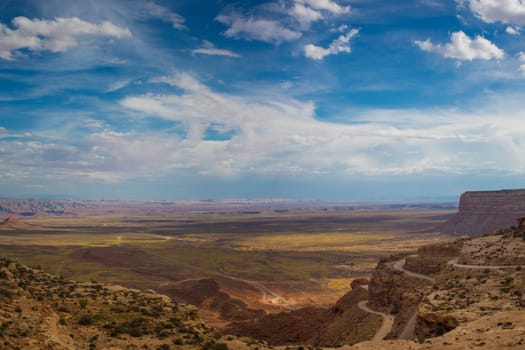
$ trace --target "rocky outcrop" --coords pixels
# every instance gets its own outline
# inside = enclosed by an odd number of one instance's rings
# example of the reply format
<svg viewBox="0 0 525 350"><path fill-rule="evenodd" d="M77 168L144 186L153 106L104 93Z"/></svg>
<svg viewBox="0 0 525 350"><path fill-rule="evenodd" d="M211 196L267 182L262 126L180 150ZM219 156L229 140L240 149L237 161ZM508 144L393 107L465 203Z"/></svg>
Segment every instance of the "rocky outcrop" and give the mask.
<svg viewBox="0 0 525 350"><path fill-rule="evenodd" d="M464 238L448 242L444 242L424 245L418 249L418 256L424 258L442 258L454 257L458 256L465 242L469 240L469 238Z"/></svg>
<svg viewBox="0 0 525 350"><path fill-rule="evenodd" d="M525 189L518 190L484 191L466 192L461 195L458 213L446 222L436 227L433 231L456 235L479 235L492 232L500 228L516 225L516 219L525 215Z"/></svg>
<svg viewBox="0 0 525 350"><path fill-rule="evenodd" d="M423 338L428 338L440 336L456 328L459 323L457 319L446 313L441 312L437 313L419 313L416 326L416 333L418 337Z"/></svg>
<svg viewBox="0 0 525 350"><path fill-rule="evenodd" d="M0 230L10 230L23 229L35 227L32 225L30 225L20 220L14 216L10 215L4 220L0 222Z"/></svg>
<svg viewBox="0 0 525 350"><path fill-rule="evenodd" d="M233 298L228 294L221 290L221 287L216 280L209 278L208 279L190 280L172 287L160 288L161 293L171 296L174 300L196 305L200 309L204 309L219 313L223 320L232 321L244 321L251 320L264 316L265 312L259 309L257 310L249 308L243 301Z"/></svg>
<svg viewBox="0 0 525 350"><path fill-rule="evenodd" d="M433 275L441 271L443 267L445 267L447 262L446 258L436 257L431 257L423 258L419 257L415 258L411 257L407 257L404 267L406 270L410 271L424 275L429 275L427 276Z"/></svg>

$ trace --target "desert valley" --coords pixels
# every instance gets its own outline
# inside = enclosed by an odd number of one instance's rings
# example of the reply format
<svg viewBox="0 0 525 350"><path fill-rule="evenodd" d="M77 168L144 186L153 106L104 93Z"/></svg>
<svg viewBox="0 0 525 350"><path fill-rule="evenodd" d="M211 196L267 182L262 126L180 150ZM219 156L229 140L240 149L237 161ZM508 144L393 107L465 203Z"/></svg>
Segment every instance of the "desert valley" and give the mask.
<svg viewBox="0 0 525 350"><path fill-rule="evenodd" d="M525 0L0 0L0 350L525 350Z"/></svg>
<svg viewBox="0 0 525 350"><path fill-rule="evenodd" d="M223 201L157 202L2 200L0 206L6 217L0 225L0 241L2 256L2 340L4 348L101 349L237 348L308 347L322 348L352 346L358 349L461 349L475 346L490 349L514 349L525 343L525 271L525 222L517 220L525 209L524 190L488 192L469 192L462 195L458 209L454 203L365 204L277 201Z"/></svg>

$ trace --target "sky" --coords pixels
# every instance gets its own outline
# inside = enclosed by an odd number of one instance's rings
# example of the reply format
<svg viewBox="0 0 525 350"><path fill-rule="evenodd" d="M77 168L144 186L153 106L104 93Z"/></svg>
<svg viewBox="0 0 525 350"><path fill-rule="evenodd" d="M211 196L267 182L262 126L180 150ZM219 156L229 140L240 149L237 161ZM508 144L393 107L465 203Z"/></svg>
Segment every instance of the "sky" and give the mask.
<svg viewBox="0 0 525 350"><path fill-rule="evenodd" d="M521 0L275 0L246 1L212 0L47 0L1 0L0 5L0 197L131 199L289 198L337 200L451 200L464 191L525 187L525 2Z"/></svg>

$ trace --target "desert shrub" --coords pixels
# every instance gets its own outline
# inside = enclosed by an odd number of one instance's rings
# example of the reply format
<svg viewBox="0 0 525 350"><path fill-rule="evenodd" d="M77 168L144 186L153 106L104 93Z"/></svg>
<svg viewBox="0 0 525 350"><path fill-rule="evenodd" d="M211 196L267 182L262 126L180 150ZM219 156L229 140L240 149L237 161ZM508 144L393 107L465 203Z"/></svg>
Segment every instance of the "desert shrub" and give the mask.
<svg viewBox="0 0 525 350"><path fill-rule="evenodd" d="M87 314L85 315L84 315L80 318L78 323L81 325L91 325L93 323L93 319L91 315Z"/></svg>
<svg viewBox="0 0 525 350"><path fill-rule="evenodd" d="M146 319L142 317L138 317L130 321L126 322L119 325L115 326L111 334L114 335L121 334L128 334L134 337L139 337L152 331L148 328L148 323Z"/></svg>
<svg viewBox="0 0 525 350"><path fill-rule="evenodd" d="M62 305L63 306L59 306L57 309L57 311L62 312L69 313L69 309L66 306Z"/></svg>
<svg viewBox="0 0 525 350"><path fill-rule="evenodd" d="M225 343L216 343L214 346L214 350L227 350L229 349L227 344Z"/></svg>
<svg viewBox="0 0 525 350"><path fill-rule="evenodd" d="M163 344L159 345L156 349L157 350L169 350L172 348L167 344Z"/></svg>
<svg viewBox="0 0 525 350"><path fill-rule="evenodd" d="M87 306L88 302L88 300L84 298L82 299L80 299L79 302L80 307L83 309Z"/></svg>

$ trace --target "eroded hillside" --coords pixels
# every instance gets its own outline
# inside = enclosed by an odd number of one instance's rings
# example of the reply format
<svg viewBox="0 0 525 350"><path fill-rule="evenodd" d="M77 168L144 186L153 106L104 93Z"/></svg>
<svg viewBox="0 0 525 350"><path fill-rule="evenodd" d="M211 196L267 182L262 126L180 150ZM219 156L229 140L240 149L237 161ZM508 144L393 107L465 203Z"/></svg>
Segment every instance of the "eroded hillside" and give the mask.
<svg viewBox="0 0 525 350"><path fill-rule="evenodd" d="M198 319L195 307L174 302L169 298L150 291L141 291L94 282L88 283L80 283L72 281L21 265L0 257L0 349L115 349L236 349L249 349L250 345L232 337L224 338L213 329L208 327ZM254 347L262 344L252 343Z"/></svg>
<svg viewBox="0 0 525 350"><path fill-rule="evenodd" d="M389 260L380 262L370 284L370 303L380 309L396 314L393 330L388 337L396 340L364 342L356 345L350 349L383 349L387 350L416 349L517 349L525 348L525 270L521 265L525 256L525 242L519 229L509 229L489 236L472 239L463 239L453 242L429 246L419 249L418 254L400 259L396 256Z"/></svg>

